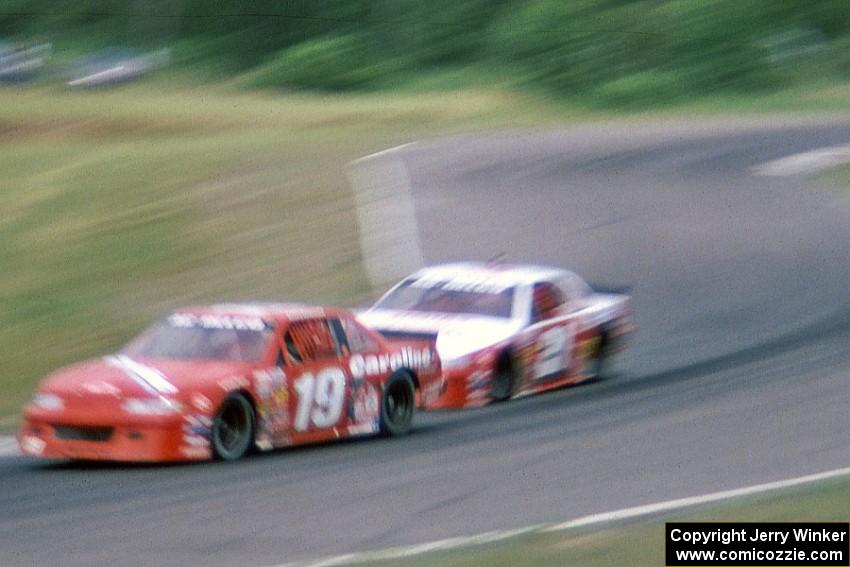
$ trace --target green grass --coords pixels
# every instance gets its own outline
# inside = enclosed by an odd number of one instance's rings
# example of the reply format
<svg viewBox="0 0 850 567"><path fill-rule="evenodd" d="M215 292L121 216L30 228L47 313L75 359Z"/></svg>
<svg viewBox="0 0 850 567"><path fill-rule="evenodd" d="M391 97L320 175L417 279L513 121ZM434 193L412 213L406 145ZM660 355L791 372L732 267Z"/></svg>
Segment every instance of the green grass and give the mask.
<svg viewBox="0 0 850 567"><path fill-rule="evenodd" d="M664 564L664 523L669 521L748 522L792 522L821 521L847 522L850 508L850 480L844 478L808 486L689 509L667 515L660 519L646 519L605 527L587 528L545 533L535 532L490 544L429 553L396 560L370 561L352 564L373 567L513 567L517 565L533 565L540 567L573 566L592 567L639 566L656 567Z"/></svg>

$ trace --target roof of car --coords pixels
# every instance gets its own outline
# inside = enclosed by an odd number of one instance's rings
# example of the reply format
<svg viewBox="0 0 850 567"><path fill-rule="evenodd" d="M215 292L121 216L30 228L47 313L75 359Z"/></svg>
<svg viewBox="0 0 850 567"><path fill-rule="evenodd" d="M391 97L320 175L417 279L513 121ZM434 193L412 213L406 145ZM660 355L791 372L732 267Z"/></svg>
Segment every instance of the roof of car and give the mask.
<svg viewBox="0 0 850 567"><path fill-rule="evenodd" d="M474 262L457 262L430 266L419 270L409 276L411 278L432 278L437 280L482 281L497 283L503 285L513 285L532 284L542 280L556 279L565 275L568 271L558 268L528 264L509 264Z"/></svg>
<svg viewBox="0 0 850 567"><path fill-rule="evenodd" d="M205 306L197 306L180 309L176 312L203 315L209 315L231 317L238 317L283 320L295 320L325 316L344 313L345 309L315 306L299 303L247 302L239 303L222 303Z"/></svg>

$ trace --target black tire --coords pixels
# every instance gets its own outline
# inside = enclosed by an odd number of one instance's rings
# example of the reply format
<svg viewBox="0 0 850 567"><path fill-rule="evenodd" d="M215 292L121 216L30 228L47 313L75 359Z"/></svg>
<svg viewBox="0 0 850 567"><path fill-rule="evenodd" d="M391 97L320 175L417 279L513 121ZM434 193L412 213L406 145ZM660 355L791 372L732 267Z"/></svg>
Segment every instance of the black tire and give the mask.
<svg viewBox="0 0 850 567"><path fill-rule="evenodd" d="M211 441L215 460L234 461L243 457L254 444L255 412L250 402L241 394L233 394L223 401L213 421L211 432Z"/></svg>
<svg viewBox="0 0 850 567"><path fill-rule="evenodd" d="M499 359L496 366L491 383L490 396L494 402L503 402L509 400L514 392L516 372L514 363L509 354L503 354Z"/></svg>
<svg viewBox="0 0 850 567"><path fill-rule="evenodd" d="M415 387L412 376L407 371L400 371L393 374L386 383L381 396L380 417L380 433L385 436L400 436L408 434L411 429L416 405Z"/></svg>
<svg viewBox="0 0 850 567"><path fill-rule="evenodd" d="M606 363L609 356L609 350L608 346L609 342L607 332L604 331L600 333L595 351L590 358L588 376L589 379L601 379L606 369Z"/></svg>

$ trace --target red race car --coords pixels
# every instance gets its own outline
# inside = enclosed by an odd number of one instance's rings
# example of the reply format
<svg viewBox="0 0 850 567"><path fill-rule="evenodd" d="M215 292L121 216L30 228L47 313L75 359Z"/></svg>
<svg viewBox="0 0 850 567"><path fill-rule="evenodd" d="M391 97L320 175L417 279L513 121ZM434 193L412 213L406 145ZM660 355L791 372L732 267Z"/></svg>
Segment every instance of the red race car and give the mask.
<svg viewBox="0 0 850 567"><path fill-rule="evenodd" d="M442 390L441 367L432 343L420 341L390 341L362 326L347 310L284 304L235 304L177 310L133 340L119 353L58 370L42 382L26 411L18 439L22 452L33 456L118 461L236 460L255 447L261 450L365 434L404 435L410 430L416 406L435 400Z"/></svg>
<svg viewBox="0 0 850 567"><path fill-rule="evenodd" d="M370 309L358 315L360 320L386 337L428 339L435 341L447 381L445 393L428 409L476 406L573 384L600 374L604 362L624 345L624 340L634 329L630 297L622 293L594 290L577 275L566 270L541 266L470 263L440 265L421 269L392 288Z"/></svg>

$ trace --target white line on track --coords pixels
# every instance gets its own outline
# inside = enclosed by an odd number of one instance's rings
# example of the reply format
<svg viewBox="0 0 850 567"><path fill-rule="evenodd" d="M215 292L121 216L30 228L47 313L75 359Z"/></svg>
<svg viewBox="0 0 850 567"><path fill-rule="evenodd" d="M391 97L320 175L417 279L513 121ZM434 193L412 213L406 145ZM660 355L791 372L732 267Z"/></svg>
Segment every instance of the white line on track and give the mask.
<svg viewBox="0 0 850 567"><path fill-rule="evenodd" d="M748 496L844 476L850 476L850 467L740 488L623 509L616 511L585 516L557 524L543 524L519 529L495 531L473 536L451 538L428 543L368 552L353 553L309 561L281 564L272 567L333 567L345 564L406 558L432 551L445 550L494 542L529 533L541 533L567 530L631 519L739 497Z"/></svg>
<svg viewBox="0 0 850 567"><path fill-rule="evenodd" d="M791 155L755 166L751 170L755 175L772 176L788 176L815 173L832 167L836 167L850 162L850 145L841 145L821 148L806 152Z"/></svg>
<svg viewBox="0 0 850 567"><path fill-rule="evenodd" d="M273 567L333 567L356 562L375 561L380 561L405 558L433 551L442 551L472 545L477 545L495 542L516 536L541 530L545 525L537 525L513 530L502 530L483 533L474 536L450 538L427 543L367 552L352 553L315 560L281 564Z"/></svg>
<svg viewBox="0 0 850 567"><path fill-rule="evenodd" d="M828 479L850 475L850 467L815 474L730 490L629 508L617 511L587 516L545 528L543 531L557 531L634 518L733 498L747 496L779 489L783 489Z"/></svg>
<svg viewBox="0 0 850 567"><path fill-rule="evenodd" d="M15 438L7 436L2 436L0 439L0 456L7 456L18 455L19 453L17 442Z"/></svg>

